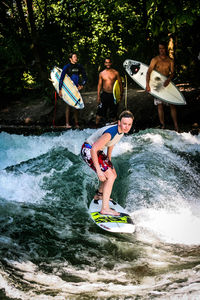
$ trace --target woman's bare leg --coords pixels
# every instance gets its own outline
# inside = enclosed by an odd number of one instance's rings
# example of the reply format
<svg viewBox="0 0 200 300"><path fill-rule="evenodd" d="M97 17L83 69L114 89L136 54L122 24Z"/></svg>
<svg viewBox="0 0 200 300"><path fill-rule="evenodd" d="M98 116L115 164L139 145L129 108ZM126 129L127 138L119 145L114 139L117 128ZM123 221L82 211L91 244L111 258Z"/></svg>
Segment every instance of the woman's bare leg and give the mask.
<svg viewBox="0 0 200 300"><path fill-rule="evenodd" d="M104 183L103 181L103 192L101 214L118 215L119 215L119 213L112 209L110 209L109 204L110 197L112 190L114 182L117 176L115 169L113 169L109 168L105 173L107 179Z"/></svg>

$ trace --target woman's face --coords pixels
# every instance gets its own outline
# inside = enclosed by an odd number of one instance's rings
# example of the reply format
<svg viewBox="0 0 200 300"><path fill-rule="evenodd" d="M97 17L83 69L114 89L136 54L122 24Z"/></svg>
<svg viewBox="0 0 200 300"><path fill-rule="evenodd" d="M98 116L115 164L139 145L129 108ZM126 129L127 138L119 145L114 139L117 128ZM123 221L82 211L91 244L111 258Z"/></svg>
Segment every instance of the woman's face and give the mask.
<svg viewBox="0 0 200 300"><path fill-rule="evenodd" d="M129 132L131 128L133 123L133 119L129 117L124 117L120 120L122 121L119 120L118 122L119 130L120 133L127 133Z"/></svg>

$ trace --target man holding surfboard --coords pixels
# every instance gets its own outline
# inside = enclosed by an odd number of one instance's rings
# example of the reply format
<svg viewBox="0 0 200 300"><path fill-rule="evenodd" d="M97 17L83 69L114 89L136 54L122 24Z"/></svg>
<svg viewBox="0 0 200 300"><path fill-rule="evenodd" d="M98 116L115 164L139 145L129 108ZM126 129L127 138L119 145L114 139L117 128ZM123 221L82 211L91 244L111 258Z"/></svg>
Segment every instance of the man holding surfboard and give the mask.
<svg viewBox="0 0 200 300"><path fill-rule="evenodd" d="M149 92L151 91L150 84L150 77L153 70L155 70L167 77L167 78L163 85L166 87L168 86L170 82L174 75L174 61L167 54L167 47L165 43L160 41L159 46L159 55L153 58L148 69L146 77L146 91ZM160 100L155 98L154 100L154 104L158 106L158 115L162 130L163 129L165 128L164 112L163 105L163 101ZM176 131L179 131L179 129L177 121L177 117L176 108L174 104L168 104L170 105L171 115L174 125Z"/></svg>
<svg viewBox="0 0 200 300"><path fill-rule="evenodd" d="M118 71L112 68L112 63L110 58L105 58L104 64L105 68L101 73L100 71L97 89L97 101L98 105L96 117L96 126L98 126L101 118L106 115L108 110L109 110L109 114L112 121L116 121L117 114L117 110L118 106L115 102L113 94L113 87L115 83L116 80L118 80L120 87L121 95L121 99L122 97L123 92L122 85L122 81Z"/></svg>
<svg viewBox="0 0 200 300"><path fill-rule="evenodd" d="M88 138L82 146L81 155L84 161L96 172L100 182L99 190L97 192L94 198L95 200L102 199L102 207L100 213L106 215L113 215L118 217L119 213L109 207L109 202L114 182L117 176L115 169L111 161L111 156L114 146L123 136L125 134L129 132L132 126L134 118L133 114L129 111L125 111L120 114L119 119L117 124L113 125L106 126L99 129ZM107 155L102 151L107 147Z"/></svg>
<svg viewBox="0 0 200 300"><path fill-rule="evenodd" d="M63 81L65 77L66 73L69 76L74 83L80 92L80 90L82 90L84 85L86 84L87 80L86 72L81 64L78 64L78 58L76 53L70 53L69 56L70 63L69 63L66 65L64 67L61 74L59 82L59 95L62 99L62 90ZM70 106L68 105L67 104L66 111L66 126L67 128L71 128L71 126L69 123ZM76 109L74 109L74 114L75 124L76 128L79 128L78 119L78 110ZM82 77L82 81L80 84L80 74Z"/></svg>

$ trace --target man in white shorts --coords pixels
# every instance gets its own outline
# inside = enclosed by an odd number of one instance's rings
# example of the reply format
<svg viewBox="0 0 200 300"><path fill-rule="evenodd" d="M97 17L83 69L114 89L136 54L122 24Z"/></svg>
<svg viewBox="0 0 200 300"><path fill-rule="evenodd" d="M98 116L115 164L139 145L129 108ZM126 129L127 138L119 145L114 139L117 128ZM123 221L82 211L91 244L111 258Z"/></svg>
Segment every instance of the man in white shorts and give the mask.
<svg viewBox="0 0 200 300"><path fill-rule="evenodd" d="M146 79L146 91L149 92L151 91L149 83L151 73L154 69L167 77L167 79L164 83L164 87L167 87L174 75L174 61L167 54L167 48L165 43L160 41L159 46L159 55L153 58L148 69ZM165 121L164 116L163 101L162 101L158 99L154 99L154 103L158 108L158 113L160 124L160 126L163 130L165 127ZM177 121L177 114L175 105L171 104L169 104L171 113L171 115L174 125L175 130L179 132L179 129Z"/></svg>

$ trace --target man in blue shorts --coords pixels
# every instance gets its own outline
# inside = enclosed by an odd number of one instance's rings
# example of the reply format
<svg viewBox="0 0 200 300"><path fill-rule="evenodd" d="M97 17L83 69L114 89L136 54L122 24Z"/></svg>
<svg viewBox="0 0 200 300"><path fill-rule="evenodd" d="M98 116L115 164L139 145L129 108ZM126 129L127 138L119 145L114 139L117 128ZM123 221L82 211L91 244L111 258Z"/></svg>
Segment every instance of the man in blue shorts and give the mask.
<svg viewBox="0 0 200 300"><path fill-rule="evenodd" d="M98 106L96 116L96 126L98 127L100 120L102 117L106 117L107 112L109 111L109 116L112 121L116 121L118 105L114 103L113 91L113 87L116 80L118 80L119 81L121 94L120 100L122 99L123 91L121 78L119 74L116 70L112 68L112 63L110 58L106 58L104 62L105 68L106 69L99 73L99 79L97 89L97 100Z"/></svg>
<svg viewBox="0 0 200 300"><path fill-rule="evenodd" d="M132 126L134 118L133 114L129 111L125 111L120 114L119 119L117 124L113 125L106 126L99 129L88 138L82 146L81 155L83 159L96 173L100 181L100 185L94 199L102 199L102 203L101 214L110 215L114 215L116 216L120 214L109 207L109 202L114 182L117 176L115 169L111 161L111 155L115 144L120 141L124 134L128 133ZM103 152L104 148L107 148L107 155Z"/></svg>

